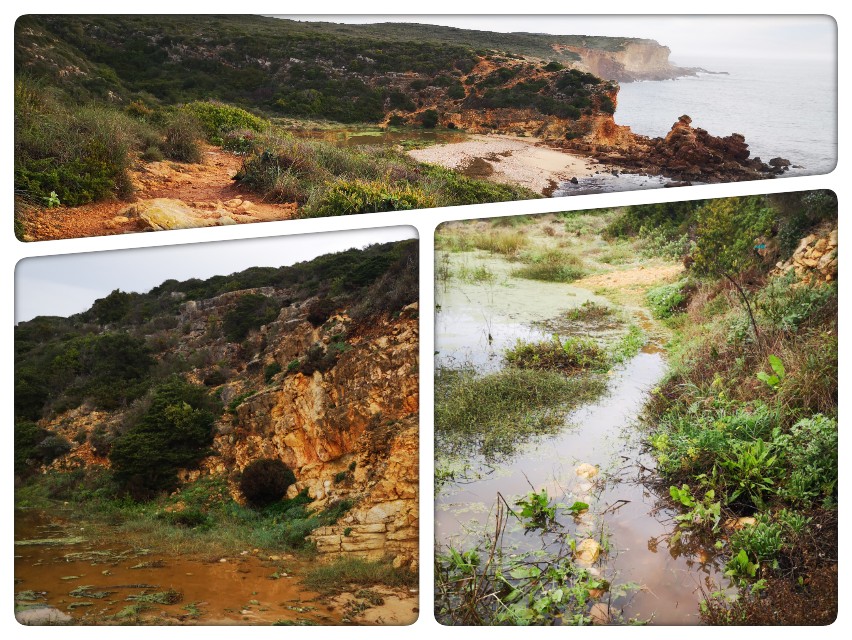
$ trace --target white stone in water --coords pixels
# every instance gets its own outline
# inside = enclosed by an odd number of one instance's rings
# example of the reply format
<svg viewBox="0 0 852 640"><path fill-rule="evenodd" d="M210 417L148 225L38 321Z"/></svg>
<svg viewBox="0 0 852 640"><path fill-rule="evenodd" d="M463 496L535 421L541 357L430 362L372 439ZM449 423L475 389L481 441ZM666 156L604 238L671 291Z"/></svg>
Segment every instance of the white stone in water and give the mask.
<svg viewBox="0 0 852 640"><path fill-rule="evenodd" d="M597 467L587 463L583 463L578 466L576 470L576 474L580 477L588 479L592 479L598 475L599 471Z"/></svg>

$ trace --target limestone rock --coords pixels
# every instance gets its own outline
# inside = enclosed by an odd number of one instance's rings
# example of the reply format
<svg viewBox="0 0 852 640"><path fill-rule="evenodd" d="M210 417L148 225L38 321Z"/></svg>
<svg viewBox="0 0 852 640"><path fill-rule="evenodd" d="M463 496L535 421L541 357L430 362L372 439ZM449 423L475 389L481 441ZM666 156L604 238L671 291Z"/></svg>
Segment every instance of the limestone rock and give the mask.
<svg viewBox="0 0 852 640"><path fill-rule="evenodd" d="M574 555L578 563L588 565L594 564L600 556L601 548L599 544L595 539L587 538L578 543L575 550Z"/></svg>
<svg viewBox="0 0 852 640"><path fill-rule="evenodd" d="M582 463L577 467L576 471L576 475L582 478L589 479L595 478L598 475L599 471L597 467L587 463Z"/></svg>

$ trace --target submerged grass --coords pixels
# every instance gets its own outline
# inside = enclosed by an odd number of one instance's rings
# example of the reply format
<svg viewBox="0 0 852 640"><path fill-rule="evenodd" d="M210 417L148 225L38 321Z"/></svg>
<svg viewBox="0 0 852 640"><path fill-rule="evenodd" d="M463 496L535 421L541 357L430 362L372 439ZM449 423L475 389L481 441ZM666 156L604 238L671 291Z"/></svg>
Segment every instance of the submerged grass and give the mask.
<svg viewBox="0 0 852 640"><path fill-rule="evenodd" d="M579 256L567 250L550 248L542 251L535 251L527 253L521 256L521 260L527 264L512 270L512 276L520 278L553 282L569 283L581 278L587 274L583 259Z"/></svg>
<svg viewBox="0 0 852 640"><path fill-rule="evenodd" d="M436 377L436 399L435 414L438 448L448 455L480 455L491 459L511 455L517 446L533 436L555 432L562 426L564 417L569 410L599 396L607 387L602 376L591 374L569 377L553 371L531 370L509 367L498 372L479 376L469 370L438 370Z"/></svg>

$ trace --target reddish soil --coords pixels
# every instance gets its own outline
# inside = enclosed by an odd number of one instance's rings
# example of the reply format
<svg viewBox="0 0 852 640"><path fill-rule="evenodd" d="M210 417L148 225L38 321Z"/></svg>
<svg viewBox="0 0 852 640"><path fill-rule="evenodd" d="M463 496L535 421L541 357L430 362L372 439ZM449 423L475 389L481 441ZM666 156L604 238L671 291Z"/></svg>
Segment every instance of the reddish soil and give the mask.
<svg viewBox="0 0 852 640"><path fill-rule="evenodd" d="M206 147L202 164L187 164L168 161L137 164L130 172L135 190L134 201L138 202L157 198L168 198L182 201L201 212L214 209L225 209L235 214L231 217L239 223L247 223L289 219L295 216L296 205L262 203L258 195L248 193L237 185L232 178L240 168L241 159L216 147ZM152 230L130 210L132 202L115 200L74 207L65 207L33 211L23 221L25 241L34 241L112 235ZM239 209L236 200L249 201L250 205Z"/></svg>

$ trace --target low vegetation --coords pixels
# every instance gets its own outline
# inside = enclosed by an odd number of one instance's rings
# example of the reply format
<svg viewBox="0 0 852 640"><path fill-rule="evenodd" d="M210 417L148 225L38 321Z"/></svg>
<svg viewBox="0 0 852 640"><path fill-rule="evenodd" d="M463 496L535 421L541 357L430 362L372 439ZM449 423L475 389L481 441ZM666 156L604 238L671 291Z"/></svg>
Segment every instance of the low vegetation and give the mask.
<svg viewBox="0 0 852 640"><path fill-rule="evenodd" d="M438 370L436 377L436 398L435 415L438 451L452 456L476 454L491 459L509 456L518 444L528 441L530 437L554 432L562 426L564 417L570 409L596 397L605 389L605 383L599 376L589 375L567 377L558 372L507 367L501 371L480 376L469 370Z"/></svg>
<svg viewBox="0 0 852 640"><path fill-rule="evenodd" d="M820 276L803 282L792 269L784 275L769 273L777 260L789 258L795 245L779 241L780 231L803 233L820 225L836 223L836 200L826 191L770 197L737 198L705 202L685 212L674 232L695 229L695 246L689 256L690 284L683 281L652 290L648 295L649 306L674 330L672 371L649 407L649 441L664 477L672 483L672 498L686 512L682 519L683 536L702 531L714 538L727 559L727 574L741 590L733 600L720 593L708 594L702 614L713 623L829 623L836 613L836 579L829 576L837 558L836 541L838 454L837 393L837 287ZM776 251L769 260L760 260L755 239ZM807 601L823 600L828 604L808 613ZM719 524L745 518L734 530ZM779 596L788 599L783 608L776 608Z"/></svg>

